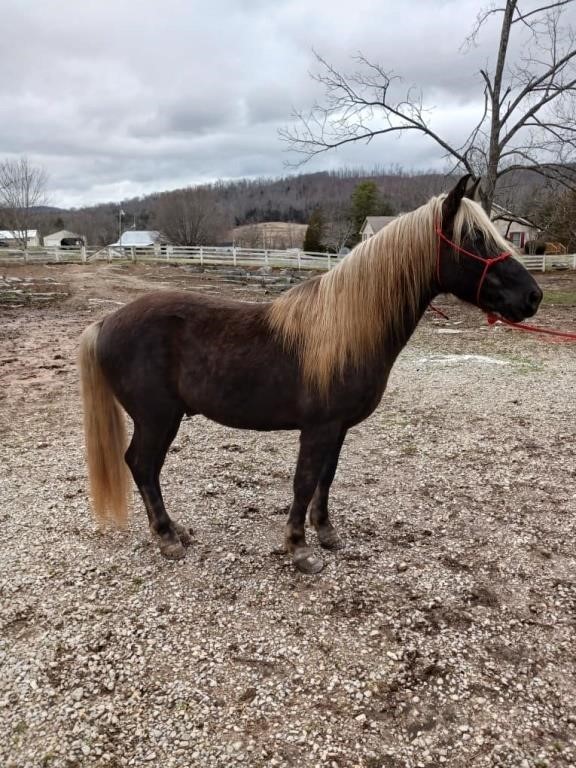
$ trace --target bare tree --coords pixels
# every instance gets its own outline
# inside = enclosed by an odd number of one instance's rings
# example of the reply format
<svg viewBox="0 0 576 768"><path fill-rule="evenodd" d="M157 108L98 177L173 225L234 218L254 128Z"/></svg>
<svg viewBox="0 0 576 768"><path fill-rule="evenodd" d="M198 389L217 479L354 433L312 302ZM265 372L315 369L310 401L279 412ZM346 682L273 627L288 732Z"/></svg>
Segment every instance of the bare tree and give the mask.
<svg viewBox="0 0 576 768"><path fill-rule="evenodd" d="M351 218L349 209L343 206L335 206L327 211L327 219L325 227L324 242L329 252L336 253L340 253L350 242L354 234L354 224Z"/></svg>
<svg viewBox="0 0 576 768"><path fill-rule="evenodd" d="M560 190L562 191L542 196L531 201L532 216L536 218L544 233L538 240L557 241L567 247L568 252L572 253L576 248L576 193L569 190Z"/></svg>
<svg viewBox="0 0 576 768"><path fill-rule="evenodd" d="M493 67L479 70L485 90L483 104L477 124L460 145L455 145L433 130L430 121L430 108L425 105L423 95L411 87L403 96L397 96L400 79L381 65L369 61L361 55L356 59L360 70L350 75L342 74L317 54L321 74L312 76L325 88L325 103L316 105L309 113L296 113L296 125L279 132L292 148L303 156L300 165L319 153L356 141L368 142L378 135L414 132L422 134L441 147L456 169L465 170L475 178L483 177L482 204L490 212L498 183L505 175L521 168L529 168L569 189L576 189L576 54L574 30L565 17L566 7L575 0L558 0L527 9L527 3L516 0L506 0L498 6L494 3L479 14L465 46L474 45L486 21L497 14L502 17L496 62ZM510 64L507 59L512 35L522 31L528 35L519 60Z"/></svg>
<svg viewBox="0 0 576 768"><path fill-rule="evenodd" d="M185 245L213 245L221 240L229 224L227 216L218 203L217 197L213 189L199 187L179 190L160 195L157 201L154 218L156 225L174 244Z"/></svg>
<svg viewBox="0 0 576 768"><path fill-rule="evenodd" d="M0 215L7 229L12 233L16 241L21 247L26 248L28 241L28 232L35 207L45 204L47 199L46 192L48 178L44 169L32 166L26 157L15 160L7 160L0 162Z"/></svg>
<svg viewBox="0 0 576 768"><path fill-rule="evenodd" d="M69 211L65 216L65 225L73 231L83 236L88 244L106 246L118 239L118 205L106 204L101 204L90 208Z"/></svg>

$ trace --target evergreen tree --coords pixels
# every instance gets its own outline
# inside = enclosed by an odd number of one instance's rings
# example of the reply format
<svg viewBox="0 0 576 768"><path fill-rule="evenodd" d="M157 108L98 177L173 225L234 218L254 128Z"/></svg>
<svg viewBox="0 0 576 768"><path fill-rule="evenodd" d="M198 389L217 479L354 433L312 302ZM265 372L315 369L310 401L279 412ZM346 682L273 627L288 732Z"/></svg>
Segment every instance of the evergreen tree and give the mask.
<svg viewBox="0 0 576 768"><path fill-rule="evenodd" d="M368 179L357 184L351 196L351 217L353 222L354 230L353 240L356 242L360 239L360 229L364 221L367 216L382 215L392 215L393 211L390 205L382 199L376 182Z"/></svg>
<svg viewBox="0 0 576 768"><path fill-rule="evenodd" d="M323 215L320 208L316 208L312 213L309 220L303 245L303 250L309 252L324 252L325 248L323 242L325 224Z"/></svg>

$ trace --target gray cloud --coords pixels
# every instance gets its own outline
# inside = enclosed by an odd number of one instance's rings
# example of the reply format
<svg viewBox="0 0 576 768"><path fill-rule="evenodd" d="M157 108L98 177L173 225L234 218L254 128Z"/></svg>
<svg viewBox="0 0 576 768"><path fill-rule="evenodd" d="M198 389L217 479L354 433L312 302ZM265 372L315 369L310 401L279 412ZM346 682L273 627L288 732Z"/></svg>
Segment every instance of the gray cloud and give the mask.
<svg viewBox="0 0 576 768"><path fill-rule="evenodd" d="M283 174L288 156L277 135L278 128L288 123L293 108L306 110L322 94L308 74L316 68L313 48L344 71L354 67L351 57L358 51L404 77L404 86L419 85L434 107L433 124L456 140L462 138L481 108L481 86L476 72L493 54L498 27L490 22L483 31L479 45L463 53L458 49L471 28L482 0L410 0L400 3L389 0L356 0L353 5L341 0L276 0L273 5L266 0L180 0L80 3L73 0L3 0L3 17L10 29L0 47L0 156L26 155L49 170L54 203L75 204L111 199L221 178ZM321 156L304 171L348 165L400 164L412 168L444 167L440 151L421 137L405 137L402 141L382 140Z"/></svg>

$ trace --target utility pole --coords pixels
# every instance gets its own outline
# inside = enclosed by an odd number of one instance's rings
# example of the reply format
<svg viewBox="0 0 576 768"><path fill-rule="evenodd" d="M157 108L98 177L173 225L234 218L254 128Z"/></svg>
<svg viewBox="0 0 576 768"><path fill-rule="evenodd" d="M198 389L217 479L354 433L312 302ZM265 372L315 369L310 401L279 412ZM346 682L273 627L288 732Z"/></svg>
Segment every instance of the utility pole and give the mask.
<svg viewBox="0 0 576 768"><path fill-rule="evenodd" d="M122 219L125 214L121 207L119 207L118 220L118 242L121 243L122 227Z"/></svg>

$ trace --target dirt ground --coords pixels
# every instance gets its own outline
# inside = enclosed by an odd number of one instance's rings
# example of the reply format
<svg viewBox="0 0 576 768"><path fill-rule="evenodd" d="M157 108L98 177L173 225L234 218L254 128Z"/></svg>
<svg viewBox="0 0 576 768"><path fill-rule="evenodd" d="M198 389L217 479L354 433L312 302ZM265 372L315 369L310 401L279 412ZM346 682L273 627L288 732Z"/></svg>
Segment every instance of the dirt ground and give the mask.
<svg viewBox="0 0 576 768"><path fill-rule="evenodd" d="M185 421L166 463L162 482L169 511L193 528L195 541L184 562L165 562L150 542L143 508L137 497L128 532L97 532L88 507L75 354L79 335L85 325L146 290L174 285L259 301L269 299L262 288L218 284L181 268L103 265L0 267L3 282L21 286L23 301L0 306L0 763L10 768L45 766L263 766L395 768L503 766L511 768L576 765L576 346L487 325L478 311L446 298L437 303L451 316L449 322L427 313L394 369L384 401L373 416L350 432L333 489L332 517L348 543L342 552L325 554L326 568L316 578L299 575L279 549L297 446L297 434L236 432L198 418ZM547 296L536 322L576 332L576 274L539 275ZM53 298L31 304L25 296L55 286Z"/></svg>

